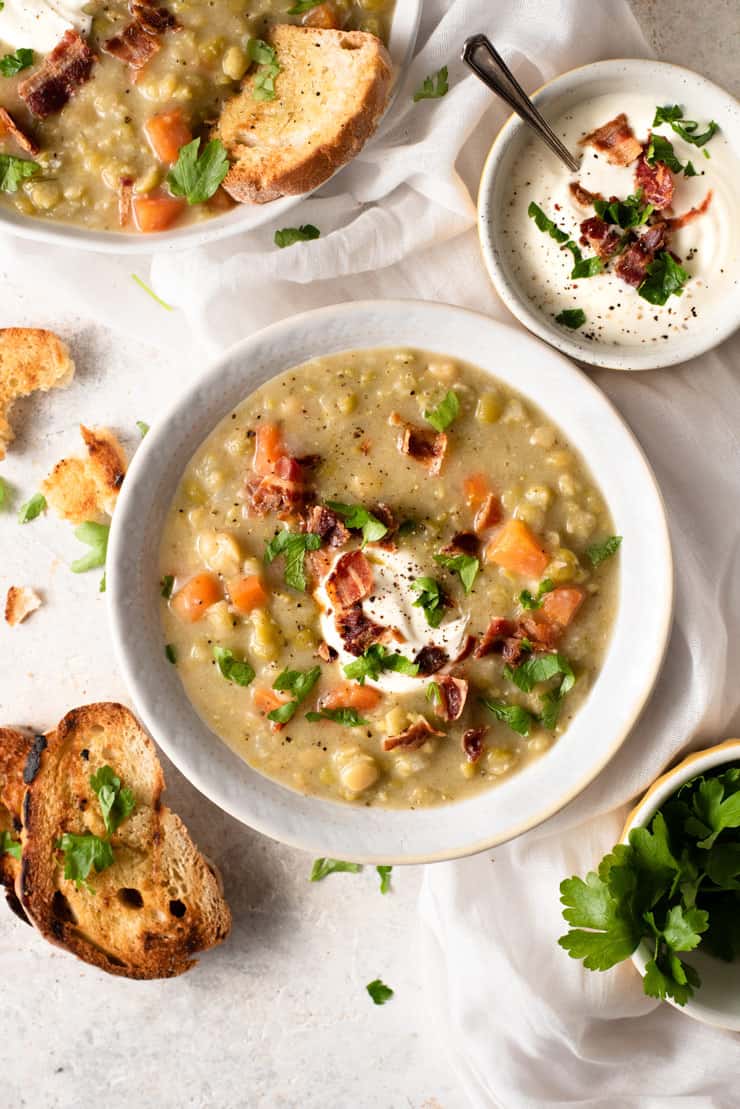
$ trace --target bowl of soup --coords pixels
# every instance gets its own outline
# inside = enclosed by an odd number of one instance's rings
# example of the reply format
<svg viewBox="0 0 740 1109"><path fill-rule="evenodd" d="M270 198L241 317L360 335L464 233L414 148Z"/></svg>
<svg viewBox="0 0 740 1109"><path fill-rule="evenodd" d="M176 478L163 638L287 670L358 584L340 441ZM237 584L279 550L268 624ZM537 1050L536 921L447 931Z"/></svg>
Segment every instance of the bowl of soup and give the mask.
<svg viewBox="0 0 740 1109"><path fill-rule="evenodd" d="M237 818L279 839L333 857L397 862L456 857L504 841L547 818L584 787L615 752L645 702L660 665L670 618L672 591L671 557L660 495L642 453L609 402L566 360L529 337L463 309L409 301L325 308L270 327L231 350L149 433L127 475L114 519L108 564L112 627L121 666L138 710L169 756L200 789ZM634 666L634 628L640 623L640 667Z"/></svg>

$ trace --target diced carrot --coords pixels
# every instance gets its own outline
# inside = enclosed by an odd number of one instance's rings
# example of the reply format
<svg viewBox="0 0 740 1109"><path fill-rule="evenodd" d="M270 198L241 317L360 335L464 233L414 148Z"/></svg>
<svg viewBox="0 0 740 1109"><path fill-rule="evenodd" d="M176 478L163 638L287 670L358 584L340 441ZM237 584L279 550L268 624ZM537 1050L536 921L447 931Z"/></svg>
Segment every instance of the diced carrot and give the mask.
<svg viewBox="0 0 740 1109"><path fill-rule="evenodd" d="M180 108L157 114L149 118L144 125L145 134L153 151L160 160L167 164L173 164L177 159L181 148L192 141L192 132Z"/></svg>
<svg viewBox="0 0 740 1109"><path fill-rule="evenodd" d="M277 692L269 688L263 687L253 687L252 696L253 703L256 710L265 715L281 706L289 698L280 696Z"/></svg>
<svg viewBox="0 0 740 1109"><path fill-rule="evenodd" d="M254 609L264 606L267 601L268 595L258 575L248 575L231 578L228 583L228 591L233 605L241 613L249 613Z"/></svg>
<svg viewBox="0 0 740 1109"><path fill-rule="evenodd" d="M172 598L171 604L174 610L181 619L186 622L195 622L201 619L209 607L221 600L223 595L221 587L218 581L213 575L204 572L196 575L187 582Z"/></svg>
<svg viewBox="0 0 740 1109"><path fill-rule="evenodd" d="M524 522L515 518L507 521L486 547L486 559L514 573L531 578L540 578L549 563L549 557L540 545L537 539Z"/></svg>
<svg viewBox="0 0 740 1109"><path fill-rule="evenodd" d="M488 495L491 491L489 480L485 474L481 472L477 472L470 475L464 480L463 487L465 499L468 506L474 510L479 509Z"/></svg>
<svg viewBox="0 0 740 1109"><path fill-rule="evenodd" d="M163 194L159 195L144 195L134 196L133 208L136 224L139 231L148 233L166 230L175 223L186 208L186 200Z"/></svg>
<svg viewBox="0 0 740 1109"><path fill-rule="evenodd" d="M275 423L267 423L259 425L256 432L256 441L253 468L257 474L265 475L273 473L278 460L286 455L286 451L279 425Z"/></svg>
<svg viewBox="0 0 740 1109"><path fill-rule="evenodd" d="M545 595L542 602L541 613L550 621L565 627L571 623L584 599L584 592L579 588L560 587Z"/></svg>
<svg viewBox="0 0 740 1109"><path fill-rule="evenodd" d="M380 701L382 696L378 690L370 686L353 683L339 686L330 691L321 701L321 709L353 708L368 711L376 707Z"/></svg>

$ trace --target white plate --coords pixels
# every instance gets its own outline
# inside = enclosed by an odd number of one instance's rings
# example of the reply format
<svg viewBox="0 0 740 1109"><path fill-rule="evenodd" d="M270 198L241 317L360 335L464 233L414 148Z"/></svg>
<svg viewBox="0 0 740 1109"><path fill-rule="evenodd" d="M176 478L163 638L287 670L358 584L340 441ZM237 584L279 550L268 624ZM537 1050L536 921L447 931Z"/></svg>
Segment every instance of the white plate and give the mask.
<svg viewBox="0 0 740 1109"><path fill-rule="evenodd" d="M613 756L639 715L658 673L668 635L672 605L672 561L663 505L653 476L635 439L602 393L562 356L524 333L460 308L415 301L349 303L300 315L269 327L232 348L152 427L138 450L122 488L113 521L107 564L109 609L113 639L123 675L142 720L172 760L196 787L239 820L277 839L321 855L374 863L423 862L465 856L511 838L546 819L582 790ZM469 361L501 379L541 407L584 456L611 509L622 542L619 608L603 669L570 728L546 755L507 781L472 799L418 811L391 811L307 798L261 775L245 763L202 722L186 697L176 671L165 659L158 582L158 551L164 518L192 454L222 418L264 381L310 358L351 349L416 346ZM635 631L640 628L640 661L635 665Z"/></svg>
<svg viewBox="0 0 740 1109"><path fill-rule="evenodd" d="M288 196L263 205L240 204L222 216L216 216L204 222L158 233L147 234L97 231L47 219L25 216L5 206L0 206L0 231L31 239L97 252L123 254L148 254L165 251L188 249L256 229L276 219L302 202L310 192L296 196ZM418 31L423 0L397 0L388 45L394 69L395 85L386 112L391 110L402 74L411 59Z"/></svg>
<svg viewBox="0 0 740 1109"><path fill-rule="evenodd" d="M740 324L740 300L736 283L728 281L726 296L718 296L711 310L702 312L702 328L683 334L673 333L668 341L644 346L621 346L584 339L578 332L568 333L534 305L517 283L500 240L500 216L505 200L510 170L524 144L533 138L530 129L513 114L499 133L489 153L480 182L478 202L478 222L481 247L486 267L499 295L512 313L530 330L570 356L596 366L627 370L639 370L671 365L697 356L726 339ZM740 150L740 105L731 95L701 76L678 66L651 60L618 59L598 62L569 71L540 88L531 98L546 119L555 120L573 106L598 96L634 90L654 95L656 104L675 103L691 104L691 114L698 119L716 119L734 151Z"/></svg>

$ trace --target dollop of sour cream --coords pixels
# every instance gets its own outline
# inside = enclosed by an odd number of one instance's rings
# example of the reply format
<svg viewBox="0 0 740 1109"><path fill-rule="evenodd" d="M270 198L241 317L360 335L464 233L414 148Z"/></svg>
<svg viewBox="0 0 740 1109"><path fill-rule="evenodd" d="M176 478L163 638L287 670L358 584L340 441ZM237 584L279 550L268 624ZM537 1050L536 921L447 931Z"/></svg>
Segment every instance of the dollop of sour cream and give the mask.
<svg viewBox="0 0 740 1109"><path fill-rule="evenodd" d="M468 623L468 616L445 618L437 629L431 627L422 608L414 604L420 594L412 588L413 582L429 573L417 560L404 551L367 547L365 554L373 569L374 583L372 592L362 603L363 612L382 627L395 629L396 639L386 644L387 649L412 660L423 647L431 645L442 648L452 660L462 651ZM357 658L347 651L336 625L335 616L324 585L338 559L345 552L340 552L314 592L321 611L320 624L325 642L337 651L340 664L347 665ZM368 684L386 692L409 693L431 680L428 676L413 676L392 671L382 671L377 681L367 680Z"/></svg>
<svg viewBox="0 0 740 1109"><path fill-rule="evenodd" d="M74 29L84 36L89 33L93 17L84 10L90 8L90 0L7 0L0 16L0 41L14 49L29 48L40 54L46 54L54 48L68 30Z"/></svg>

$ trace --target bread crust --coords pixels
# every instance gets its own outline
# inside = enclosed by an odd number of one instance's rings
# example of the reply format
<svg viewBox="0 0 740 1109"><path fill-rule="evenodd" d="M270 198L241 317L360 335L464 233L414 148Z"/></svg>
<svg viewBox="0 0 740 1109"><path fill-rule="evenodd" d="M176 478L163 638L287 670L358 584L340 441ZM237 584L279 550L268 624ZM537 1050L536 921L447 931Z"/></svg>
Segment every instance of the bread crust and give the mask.
<svg viewBox="0 0 740 1109"><path fill-rule="evenodd" d="M0 328L0 460L4 458L7 448L14 438L14 433L8 419L9 410L15 400L37 391L47 391L55 387L63 387L71 381L75 368L66 344L54 333L45 329L25 328Z"/></svg>
<svg viewBox="0 0 740 1109"><path fill-rule="evenodd" d="M87 450L87 458L81 458L74 456L60 460L54 467L51 473L41 484L41 490L53 511L62 518L77 524L106 515L112 515L127 468L127 461L122 446L113 432L106 428L90 429L80 424L80 431Z"/></svg>
<svg viewBox="0 0 740 1109"><path fill-rule="evenodd" d="M27 757L33 745L33 739L31 733L15 728L0 728L0 833L7 832L15 839L20 839L22 802L25 789L23 774ZM13 911L27 922L26 917L16 896L15 886L20 874L21 862L9 854L3 852L0 856L0 881L5 889L6 900Z"/></svg>

